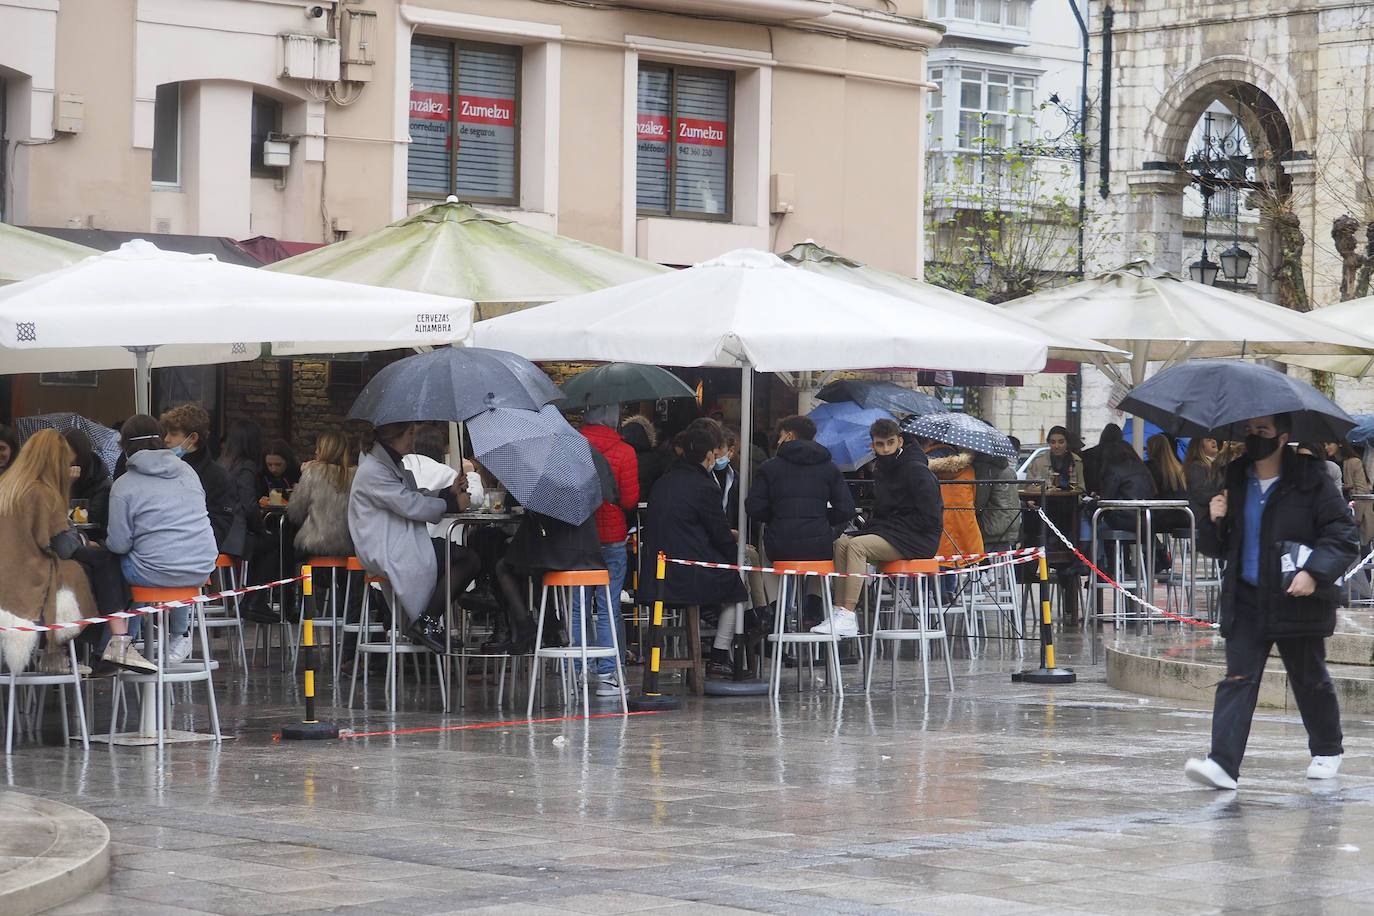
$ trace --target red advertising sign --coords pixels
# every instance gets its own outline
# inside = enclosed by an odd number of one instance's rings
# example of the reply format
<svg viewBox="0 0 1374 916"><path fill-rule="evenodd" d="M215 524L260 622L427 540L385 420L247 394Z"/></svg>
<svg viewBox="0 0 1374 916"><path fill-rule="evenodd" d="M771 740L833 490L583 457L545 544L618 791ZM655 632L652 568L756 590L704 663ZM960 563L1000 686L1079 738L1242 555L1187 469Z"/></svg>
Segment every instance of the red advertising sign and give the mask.
<svg viewBox="0 0 1374 916"><path fill-rule="evenodd" d="M669 132L669 119L665 116L649 115L640 112L637 117L637 131L638 139L642 141L659 142L667 143Z"/></svg>
<svg viewBox="0 0 1374 916"><path fill-rule="evenodd" d="M514 104L512 99L460 95L458 99L459 107L457 119L461 122L487 124L506 127L514 127Z"/></svg>
<svg viewBox="0 0 1374 916"><path fill-rule="evenodd" d="M726 122L695 119L679 119L677 123L677 134L676 141L680 144L726 147L727 126Z"/></svg>
<svg viewBox="0 0 1374 916"><path fill-rule="evenodd" d="M450 95L446 93L438 93L412 90L410 94L409 113L410 119L448 121L451 113Z"/></svg>

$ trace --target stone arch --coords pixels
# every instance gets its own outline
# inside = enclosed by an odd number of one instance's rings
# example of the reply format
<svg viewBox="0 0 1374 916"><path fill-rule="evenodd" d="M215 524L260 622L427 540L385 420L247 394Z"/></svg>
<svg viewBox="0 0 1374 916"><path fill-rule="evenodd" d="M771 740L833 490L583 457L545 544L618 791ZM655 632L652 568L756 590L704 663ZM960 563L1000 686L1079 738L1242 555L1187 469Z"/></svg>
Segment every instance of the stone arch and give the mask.
<svg viewBox="0 0 1374 916"><path fill-rule="evenodd" d="M1181 162L1184 158L1190 134L1208 104L1215 98L1221 98L1240 118L1257 153L1268 152L1281 159L1294 150L1310 150L1312 136L1309 115L1292 80L1275 74L1252 60L1237 56L1218 56L1210 59L1187 72L1163 93L1149 118L1142 147L1145 161Z"/></svg>

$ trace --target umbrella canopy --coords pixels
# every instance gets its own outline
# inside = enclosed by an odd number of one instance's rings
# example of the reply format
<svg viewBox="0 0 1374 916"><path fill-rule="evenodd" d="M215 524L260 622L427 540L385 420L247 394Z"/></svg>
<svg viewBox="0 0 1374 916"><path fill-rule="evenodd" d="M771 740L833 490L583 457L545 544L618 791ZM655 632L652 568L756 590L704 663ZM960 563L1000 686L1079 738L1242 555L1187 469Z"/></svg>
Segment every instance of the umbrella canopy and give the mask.
<svg viewBox="0 0 1374 916"><path fill-rule="evenodd" d="M1132 390L1119 407L1159 425L1164 431L1177 435L1218 435L1222 438L1241 438L1226 429L1255 417L1289 412L1293 419L1292 438L1297 441L1341 441L1357 422L1317 389L1297 379L1267 367L1237 360L1195 360L1162 371Z"/></svg>
<svg viewBox="0 0 1374 916"><path fill-rule="evenodd" d="M773 254L755 250L739 250L682 270L477 323L475 343L509 349L536 360L581 359L644 361L677 366L748 366L768 372L907 366L985 372L1035 372L1044 367L1047 346L1018 330L989 323L976 330L951 322L943 310L792 267Z"/></svg>
<svg viewBox="0 0 1374 916"><path fill-rule="evenodd" d="M507 311L498 305L543 303L663 273L668 268L600 246L542 231L481 211L453 198L369 234L348 239L272 264L267 270L471 299L481 303L482 318Z"/></svg>
<svg viewBox="0 0 1374 916"><path fill-rule="evenodd" d="M944 443L988 455L1014 460L1018 459L1018 454L1008 437L984 421L964 413L948 412L917 417L909 417L902 421L901 426L903 433Z"/></svg>
<svg viewBox="0 0 1374 916"><path fill-rule="evenodd" d="M696 397L696 392L677 376L667 370L657 366L634 363L612 363L580 373L567 381L562 387L565 397L560 403L561 409L574 409L636 401Z"/></svg>
<svg viewBox="0 0 1374 916"><path fill-rule="evenodd" d="M831 453L832 459L842 471L854 471L873 460L875 455L871 448L871 437L869 431L872 424L879 419L893 419L892 414L885 410L874 408L864 408L855 403L846 401L819 405L807 415L817 426L816 442L826 447Z"/></svg>
<svg viewBox="0 0 1374 916"><path fill-rule="evenodd" d="M5 372L135 368L139 375L139 411L147 411L147 369L152 365L179 365L251 359L260 355L262 343L272 342L276 353L340 352L463 342L471 331L471 303L450 298L381 290L356 284L272 274L256 269L221 263L212 256L164 252L144 240L136 240L75 265L0 289L0 344Z"/></svg>
<svg viewBox="0 0 1374 916"><path fill-rule="evenodd" d="M1351 415L1356 422L1356 426L1350 430L1346 437L1347 442L1363 447L1367 447L1374 442L1374 414L1367 413Z"/></svg>
<svg viewBox="0 0 1374 916"><path fill-rule="evenodd" d="M537 411L564 394L536 365L513 353L483 348L447 347L407 357L383 368L364 388L350 409L346 419L364 419L377 426L398 422L427 420L461 422L492 409L509 408Z"/></svg>
<svg viewBox="0 0 1374 916"><path fill-rule="evenodd" d="M86 258L101 253L95 249L0 222L0 286L20 281L74 264Z"/></svg>
<svg viewBox="0 0 1374 916"><path fill-rule="evenodd" d="M50 428L62 431L75 428L84 432L90 438L93 450L101 459L106 469L112 473L122 452L120 434L116 431L78 414L66 412L18 418L15 423L15 430L21 443L40 430Z"/></svg>
<svg viewBox="0 0 1374 916"><path fill-rule="evenodd" d="M538 410L500 408L481 412L467 423L476 457L525 508L576 525L586 521L602 503L602 490L588 440L570 426L557 409L550 405Z"/></svg>
<svg viewBox="0 0 1374 916"><path fill-rule="evenodd" d="M1357 378L1364 378L1374 372L1374 354L1351 356L1315 356L1294 351L1275 357L1281 361L1314 369L1327 371ZM1345 328L1365 329L1374 327L1374 295L1320 307L1306 314L1327 324Z"/></svg>
<svg viewBox="0 0 1374 916"><path fill-rule="evenodd" d="M998 306L928 283L869 266L825 248L809 240L796 245L782 255L783 259L804 270L895 295L911 301L939 309L948 323L968 322L970 328L980 331L984 326L1011 327L1028 339L1038 340L1048 346L1050 358L1089 362L1095 355L1111 354L1114 348L1074 332L1052 327L1036 320L1012 314ZM925 413L930 411L908 411L916 413Z"/></svg>
<svg viewBox="0 0 1374 916"><path fill-rule="evenodd" d="M876 408L893 412L921 415L942 412L948 409L942 400L930 394L913 390L887 381L843 379L828 383L815 394L819 400L829 402L851 401L865 408Z"/></svg>

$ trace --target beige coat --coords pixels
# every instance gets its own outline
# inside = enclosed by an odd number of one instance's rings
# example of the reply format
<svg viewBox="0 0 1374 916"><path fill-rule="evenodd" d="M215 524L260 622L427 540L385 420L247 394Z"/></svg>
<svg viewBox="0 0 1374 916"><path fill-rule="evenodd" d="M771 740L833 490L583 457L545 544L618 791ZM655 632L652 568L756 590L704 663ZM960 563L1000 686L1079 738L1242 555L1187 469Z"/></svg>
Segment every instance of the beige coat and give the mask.
<svg viewBox="0 0 1374 916"><path fill-rule="evenodd" d="M1357 457L1347 458L1342 464L1343 493L1347 498L1352 496L1369 495L1371 491L1371 483L1365 471L1362 461ZM1354 500L1354 515L1358 528L1361 545L1367 545L1374 539L1374 501L1364 499Z"/></svg>
<svg viewBox="0 0 1374 916"><path fill-rule="evenodd" d="M14 515L0 517L0 557L5 557L5 574L0 577L0 626L15 626L33 622L56 623L92 616L96 613L95 602L83 569L75 560L61 560L48 546L52 536L68 527L66 509L55 495L46 495L33 488L21 499ZM20 670L26 666L41 637L39 633L0 632L0 644L7 667ZM77 629L56 631L55 641L60 642L75 636Z"/></svg>

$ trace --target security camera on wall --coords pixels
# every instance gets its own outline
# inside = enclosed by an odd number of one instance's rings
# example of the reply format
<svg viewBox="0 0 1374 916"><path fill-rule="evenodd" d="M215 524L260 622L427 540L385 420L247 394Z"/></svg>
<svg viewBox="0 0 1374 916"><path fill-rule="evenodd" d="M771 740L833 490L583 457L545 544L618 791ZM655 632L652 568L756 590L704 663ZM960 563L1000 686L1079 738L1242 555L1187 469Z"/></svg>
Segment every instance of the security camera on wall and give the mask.
<svg viewBox="0 0 1374 916"><path fill-rule="evenodd" d="M313 19L318 19L323 17L326 11L325 7L320 5L307 5L304 9L306 18Z"/></svg>

